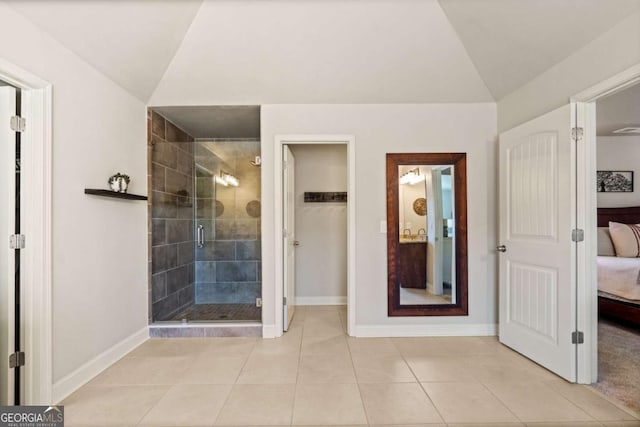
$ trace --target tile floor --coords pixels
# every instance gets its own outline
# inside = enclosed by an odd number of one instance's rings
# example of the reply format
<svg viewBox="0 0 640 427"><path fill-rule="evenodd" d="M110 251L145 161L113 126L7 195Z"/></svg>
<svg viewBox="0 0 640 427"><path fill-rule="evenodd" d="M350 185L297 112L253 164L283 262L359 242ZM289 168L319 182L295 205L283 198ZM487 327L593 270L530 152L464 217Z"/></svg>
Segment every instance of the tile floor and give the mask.
<svg viewBox="0 0 640 427"><path fill-rule="evenodd" d="M589 387L569 384L498 343L494 337L390 338L351 338L345 335L346 312L343 307L299 307L290 331L281 338L270 340L251 338L185 338L148 340L64 401L67 426L153 426L346 425L463 426L579 426L640 427L640 421L631 414L600 396Z"/></svg>

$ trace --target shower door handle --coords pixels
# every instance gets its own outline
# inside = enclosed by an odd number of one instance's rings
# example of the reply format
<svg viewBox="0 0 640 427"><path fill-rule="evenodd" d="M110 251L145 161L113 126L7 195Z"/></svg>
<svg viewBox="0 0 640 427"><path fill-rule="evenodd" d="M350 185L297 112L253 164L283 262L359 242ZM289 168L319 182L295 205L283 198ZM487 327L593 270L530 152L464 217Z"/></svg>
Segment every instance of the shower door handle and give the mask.
<svg viewBox="0 0 640 427"><path fill-rule="evenodd" d="M198 248L203 248L205 244L205 240L204 227L203 225L199 225L197 229L197 244Z"/></svg>

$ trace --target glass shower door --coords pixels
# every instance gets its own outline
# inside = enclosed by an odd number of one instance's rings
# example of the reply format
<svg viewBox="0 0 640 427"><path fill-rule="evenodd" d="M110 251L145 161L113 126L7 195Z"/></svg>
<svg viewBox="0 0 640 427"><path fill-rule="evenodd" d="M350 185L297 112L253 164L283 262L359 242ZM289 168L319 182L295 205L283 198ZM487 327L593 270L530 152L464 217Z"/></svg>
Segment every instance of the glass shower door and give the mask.
<svg viewBox="0 0 640 427"><path fill-rule="evenodd" d="M196 194L195 225L196 229L195 300L193 320L214 321L261 321L261 311L256 300L261 297L260 183L260 167L251 162L259 155L260 143L254 140L204 140L195 142L195 180Z"/></svg>

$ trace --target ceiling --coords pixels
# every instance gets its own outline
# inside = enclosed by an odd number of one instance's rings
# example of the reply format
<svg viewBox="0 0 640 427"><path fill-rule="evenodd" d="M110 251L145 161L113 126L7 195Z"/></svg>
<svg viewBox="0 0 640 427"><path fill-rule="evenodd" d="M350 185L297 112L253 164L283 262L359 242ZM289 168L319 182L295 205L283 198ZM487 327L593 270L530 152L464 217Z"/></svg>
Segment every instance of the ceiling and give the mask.
<svg viewBox="0 0 640 427"><path fill-rule="evenodd" d="M616 134L612 131L626 127L640 127L640 82L638 84L597 101L596 110L597 136L627 136L631 134ZM639 136L640 134L634 134Z"/></svg>
<svg viewBox="0 0 640 427"><path fill-rule="evenodd" d="M152 109L167 118L195 138L260 138L260 106L212 106L210 107L156 107Z"/></svg>
<svg viewBox="0 0 640 427"><path fill-rule="evenodd" d="M486 102L500 99L602 34L631 13L640 10L640 0L263 0L0 0L5 2L107 76L144 102L151 100L158 105L211 103L212 97L217 104L310 103L375 103Z"/></svg>
<svg viewBox="0 0 640 427"><path fill-rule="evenodd" d="M54 38L142 101L148 100L180 45L200 6L202 0L3 0Z"/></svg>
<svg viewBox="0 0 640 427"><path fill-rule="evenodd" d="M211 104L212 99L218 104L345 104L448 102L493 102L492 97L477 72L466 51L436 0L260 0L205 0L189 31L150 101L152 105Z"/></svg>
<svg viewBox="0 0 640 427"><path fill-rule="evenodd" d="M501 99L602 34L629 15L640 9L640 1L636 0L438 0L444 11L466 48L479 73L496 100Z"/></svg>

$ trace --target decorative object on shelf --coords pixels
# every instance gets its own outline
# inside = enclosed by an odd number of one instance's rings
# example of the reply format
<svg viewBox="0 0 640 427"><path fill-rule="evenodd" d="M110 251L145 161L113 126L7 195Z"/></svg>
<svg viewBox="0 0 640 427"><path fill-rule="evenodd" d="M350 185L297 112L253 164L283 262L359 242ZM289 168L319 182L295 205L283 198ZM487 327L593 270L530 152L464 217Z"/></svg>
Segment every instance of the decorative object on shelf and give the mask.
<svg viewBox="0 0 640 427"><path fill-rule="evenodd" d="M118 172L110 177L108 180L108 183L113 192L126 193L127 191L128 185L130 181L130 177L128 175Z"/></svg>
<svg viewBox="0 0 640 427"><path fill-rule="evenodd" d="M115 191L103 189L85 189L84 192L86 194L114 198L130 200L147 200L147 196L138 195L134 194L117 192Z"/></svg>
<svg viewBox="0 0 640 427"><path fill-rule="evenodd" d="M417 198L413 203L413 209L416 214L422 216L426 216L427 212L427 206L426 199L424 198Z"/></svg>
<svg viewBox="0 0 640 427"><path fill-rule="evenodd" d="M304 203L315 202L326 202L343 203L347 202L347 192L304 192Z"/></svg>
<svg viewBox="0 0 640 427"><path fill-rule="evenodd" d="M597 171L597 192L633 192L633 171Z"/></svg>

